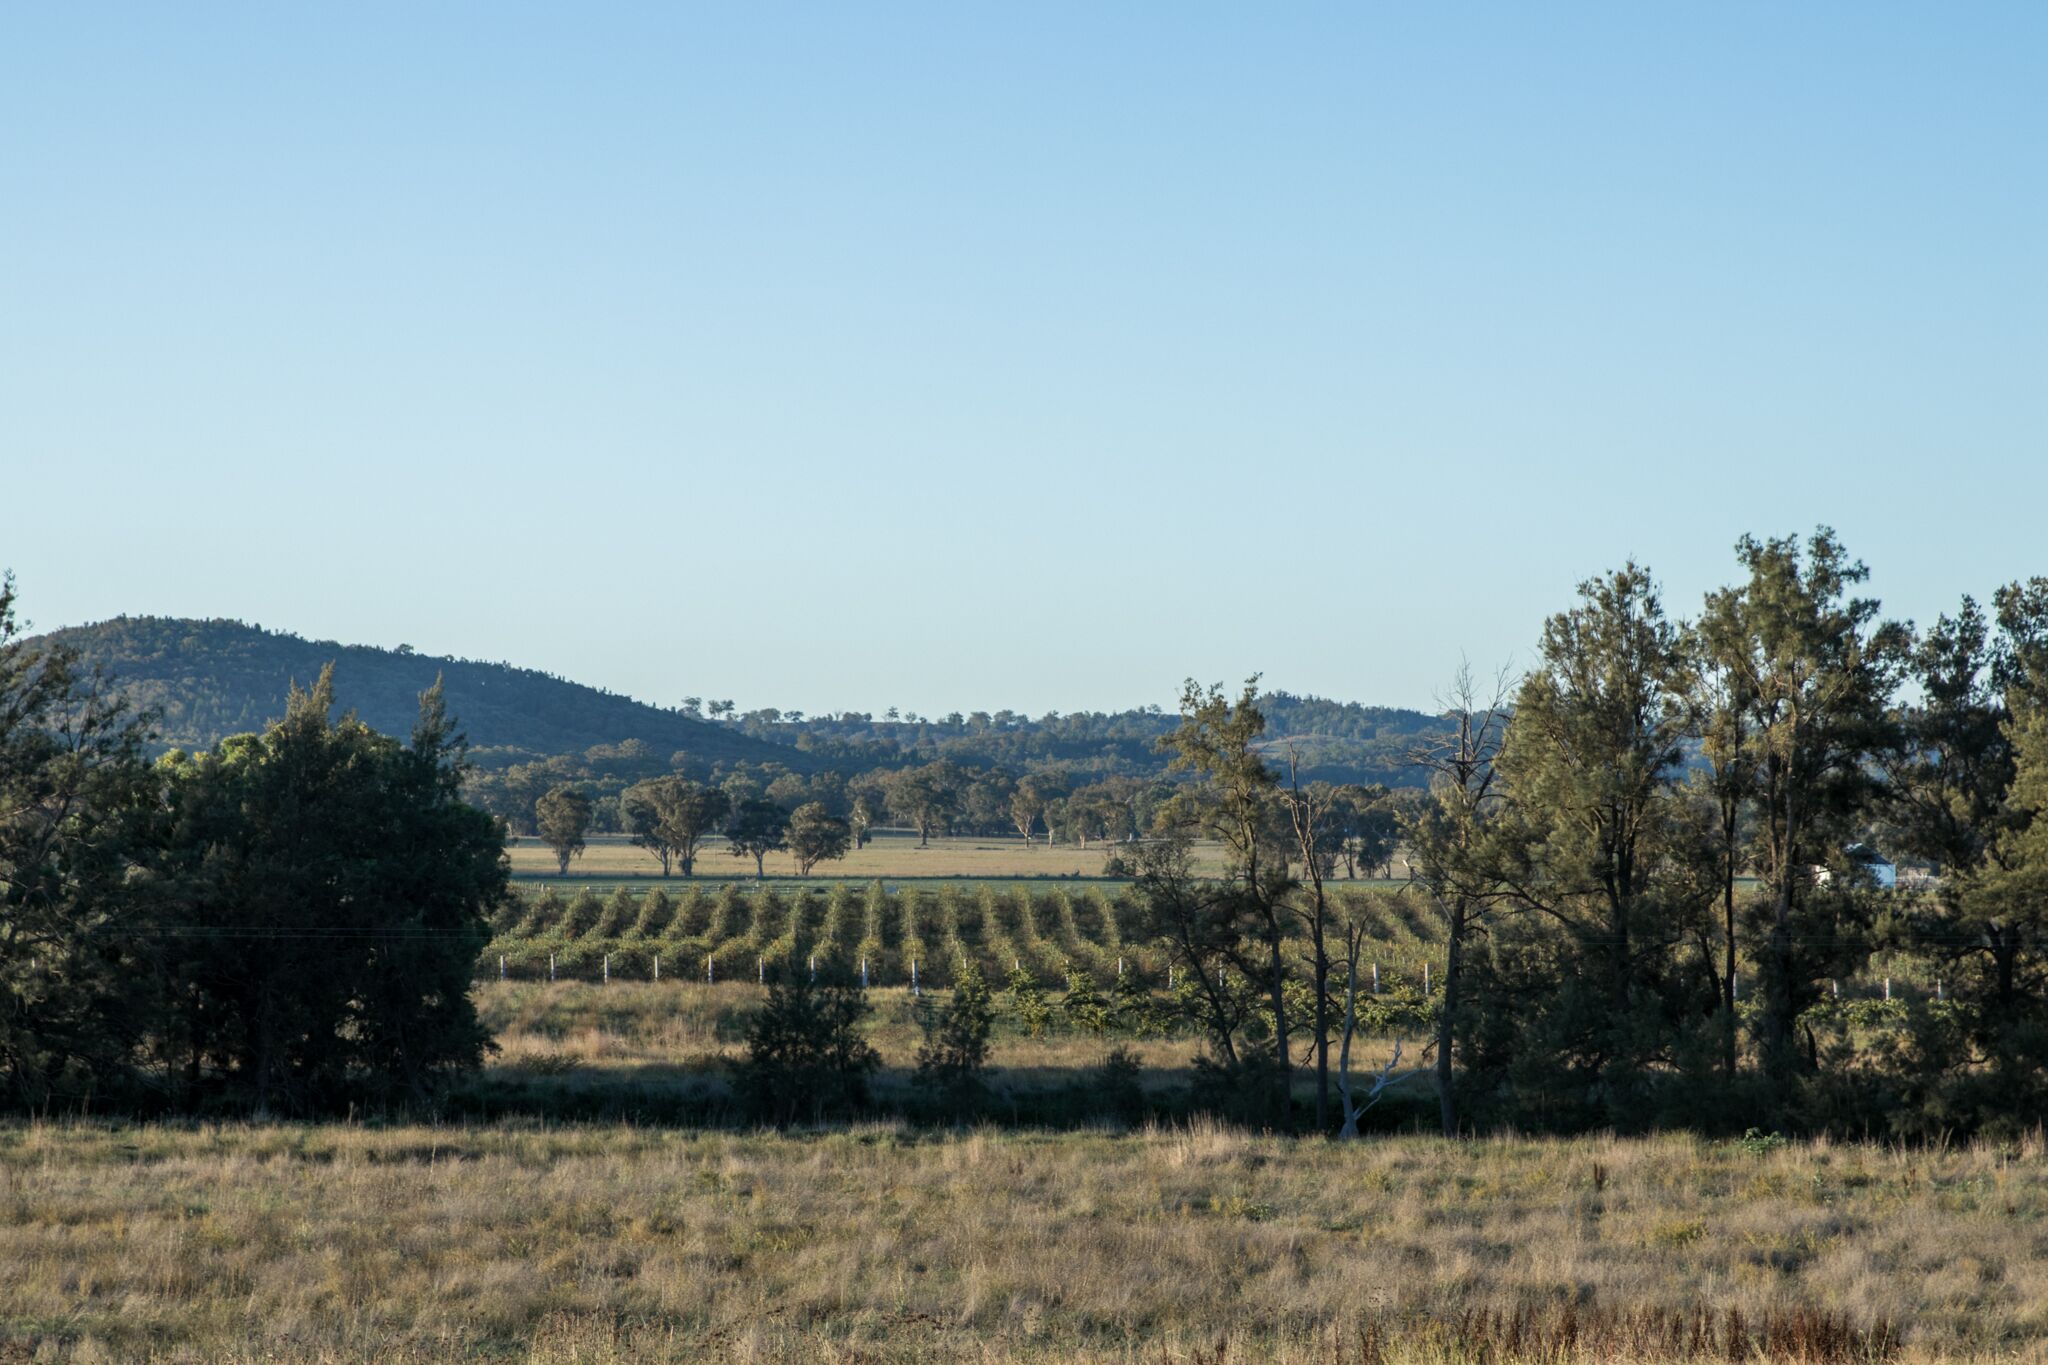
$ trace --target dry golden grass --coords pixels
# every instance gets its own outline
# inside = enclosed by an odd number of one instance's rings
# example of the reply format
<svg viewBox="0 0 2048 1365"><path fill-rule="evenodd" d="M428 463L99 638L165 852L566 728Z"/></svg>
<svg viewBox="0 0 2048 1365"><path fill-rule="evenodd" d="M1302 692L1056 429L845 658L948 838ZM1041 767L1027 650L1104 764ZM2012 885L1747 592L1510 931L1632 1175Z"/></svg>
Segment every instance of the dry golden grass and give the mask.
<svg viewBox="0 0 2048 1365"><path fill-rule="evenodd" d="M1101 877L1107 848L1099 842L1083 849L1071 844L1026 846L1017 838L938 838L922 849L915 838L892 833L876 837L867 846L815 869L815 875L835 879L920 877L1027 878L1041 876ZM566 881L631 876L659 877L660 867L653 855L617 835L597 835L572 865ZM732 880L754 876L753 859L732 857L722 840L712 840L697 855L696 873L698 880ZM533 837L517 837L510 845L514 873L521 876L553 876L558 868L554 853ZM796 877L795 861L786 852L768 854L763 865L768 876Z"/></svg>
<svg viewBox="0 0 2048 1365"><path fill-rule="evenodd" d="M480 1012L500 1046L465 1097L495 1112L518 1112L727 1115L727 1064L743 1056L745 1019L765 994L751 983L490 983L474 988ZM990 1112L1007 1117L1044 1113L1046 1097L1075 1092L1113 1046L1122 1044L1142 1062L1141 1087L1157 1095L1186 1085L1202 1045L1194 1038L1098 1036L1065 1028L1032 1038L1005 1015L993 1035ZM865 1032L885 1061L871 1088L878 1103L893 1112L914 1096L911 1075L921 1035L912 995L901 987L871 990L873 1010ZM1051 1106L1079 1122L1096 1120L1083 1095ZM1359 1068L1383 1058L1391 1046L1369 1040L1356 1049Z"/></svg>
<svg viewBox="0 0 2048 1365"><path fill-rule="evenodd" d="M938 838L922 849L914 836L892 831L880 834L865 847L814 869L814 878L860 880L930 877L997 879L1025 879L1041 877L1101 877L1110 846L1098 842L1086 848L1064 843L1049 847L1011 837ZM594 835L562 881L569 886L622 877L659 877L660 867L654 856L619 835ZM730 856L722 840L714 839L703 848L695 862L697 880L722 881L753 877L754 861ZM555 878L558 866L554 854L535 837L516 837L509 845L515 876ZM770 877L795 877L798 869L788 853L774 853L765 858L764 870ZM1197 849L1197 867L1213 875L1222 872L1221 852L1211 845Z"/></svg>
<svg viewBox="0 0 2048 1365"><path fill-rule="evenodd" d="M1414 1136L1346 1145L1251 1136L1211 1126L1130 1134L921 1133L887 1125L796 1136L621 1127L177 1127L40 1124L0 1130L0 1359L117 1360L1213 1360L1220 1339L1230 1360L1356 1360L1361 1327L1381 1323L1388 1361L1469 1358L1416 1330L1414 1314L1449 1322L1481 1308L1739 1309L1752 1322L1798 1305L1901 1326L1907 1358L2042 1358L2048 1335L2048 1180L2039 1149L1930 1152L1821 1144L1761 1152L1691 1139L1443 1142ZM1574 1358L1605 1358L1593 1337Z"/></svg>
<svg viewBox="0 0 2048 1365"><path fill-rule="evenodd" d="M0 1361L769 1361L1452 1362L1806 1359L1821 1365L1882 1357L1873 1333L1891 1323L1904 1360L2048 1359L2048 1171L2039 1140L2012 1150L1709 1142L1693 1138L1461 1141L1405 1136L1343 1144L1242 1134L1216 1125L1065 1132L923 1131L892 1123L795 1134L510 1120L446 1126L29 1124L0 1127ZM483 1084L722 1086L751 986L514 984L480 987L479 1004L504 1044ZM1034 1040L1006 1027L996 1039L997 1091L1063 1084L1100 1059L1104 1041L1065 1033ZM891 1065L882 1088L900 1087L918 1035L903 992L879 991L871 1035ZM1193 1060L1190 1041L1138 1042L1156 1081Z"/></svg>
<svg viewBox="0 0 2048 1365"><path fill-rule="evenodd" d="M541 1057L611 1069L685 1063L701 1068L743 1055L745 1019L765 998L765 990L749 981L709 986L693 981L658 984L620 981L605 985L581 982L485 982L472 990L481 1017L492 1030L501 1049L491 1064L502 1067ZM1001 1072L1042 1070L1066 1072L1095 1065L1110 1045L1123 1042L1152 1067L1185 1067L1202 1050L1197 1039L1104 1037L1058 1028L1038 1038L1025 1035L1006 1013L999 1013L991 1063ZM868 992L872 1010L865 1032L887 1063L908 1066L921 1038L913 997L906 988L877 988ZM1361 1054L1369 1060L1385 1049L1367 1040ZM1007 1010L1007 994L997 989L998 1011Z"/></svg>

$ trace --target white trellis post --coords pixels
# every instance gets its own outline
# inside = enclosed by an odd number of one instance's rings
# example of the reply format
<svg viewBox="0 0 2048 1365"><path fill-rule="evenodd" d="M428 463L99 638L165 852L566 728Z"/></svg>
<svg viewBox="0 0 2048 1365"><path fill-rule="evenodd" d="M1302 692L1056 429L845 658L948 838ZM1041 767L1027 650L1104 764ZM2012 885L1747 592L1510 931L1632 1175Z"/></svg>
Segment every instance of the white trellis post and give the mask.
<svg viewBox="0 0 2048 1365"><path fill-rule="evenodd" d="M549 980L552 984L556 979L556 964L555 955L551 952L549 955Z"/></svg>
<svg viewBox="0 0 2048 1365"><path fill-rule="evenodd" d="M757 984L765 984L765 957L757 957Z"/></svg>
<svg viewBox="0 0 2048 1365"><path fill-rule="evenodd" d="M863 990L868 988L869 983L868 960L864 955L861 961L861 981Z"/></svg>
<svg viewBox="0 0 2048 1365"><path fill-rule="evenodd" d="M1122 956L1119 956L1117 964L1117 974L1120 979L1124 974L1124 960Z"/></svg>
<svg viewBox="0 0 2048 1365"><path fill-rule="evenodd" d="M812 981L815 981L816 973L815 954L811 954L808 960L809 976Z"/></svg>
<svg viewBox="0 0 2048 1365"><path fill-rule="evenodd" d="M653 955L652 963L653 971L653 980L657 983L660 979L660 957L658 953Z"/></svg>
<svg viewBox="0 0 2048 1365"><path fill-rule="evenodd" d="M1892 997L1891 980L1888 976L1883 979L1884 999L1889 1002Z"/></svg>
<svg viewBox="0 0 2048 1365"><path fill-rule="evenodd" d="M919 985L916 959L912 958L910 966L911 986L914 997L921 997L921 990Z"/></svg>
<svg viewBox="0 0 2048 1365"><path fill-rule="evenodd" d="M609 984L609 970L610 954L608 953L603 956L602 971L602 979L605 984Z"/></svg>
<svg viewBox="0 0 2048 1365"><path fill-rule="evenodd" d="M1375 961L1372 965L1371 982L1372 993L1377 996L1381 991L1379 964Z"/></svg>
<svg viewBox="0 0 2048 1365"><path fill-rule="evenodd" d="M707 955L705 962L707 985L715 982L714 960L710 955Z"/></svg>
<svg viewBox="0 0 2048 1365"><path fill-rule="evenodd" d="M1431 992L1431 968L1429 962L1424 962L1423 967L1424 993L1426 998Z"/></svg>
<svg viewBox="0 0 2048 1365"><path fill-rule="evenodd" d="M501 954L498 959L499 979L502 981L506 979L506 960L505 956Z"/></svg>
<svg viewBox="0 0 2048 1365"><path fill-rule="evenodd" d="M1939 977L1937 980L1937 1001L1941 1001L1945 999L1944 988L1944 983Z"/></svg>

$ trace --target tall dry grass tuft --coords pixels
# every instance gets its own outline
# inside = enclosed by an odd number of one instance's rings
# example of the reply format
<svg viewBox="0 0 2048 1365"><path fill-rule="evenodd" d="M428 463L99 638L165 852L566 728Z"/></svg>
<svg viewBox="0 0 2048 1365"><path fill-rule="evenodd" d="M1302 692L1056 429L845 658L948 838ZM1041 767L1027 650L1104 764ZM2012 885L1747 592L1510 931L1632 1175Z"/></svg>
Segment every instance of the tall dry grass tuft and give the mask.
<svg viewBox="0 0 2048 1365"><path fill-rule="evenodd" d="M1861 1328L1844 1315L1806 1306L1764 1310L1753 1318L1732 1307L1717 1312L1699 1304L1688 1309L1588 1307L1569 1303L1508 1309L1473 1309L1440 1318L1370 1316L1347 1331L1333 1326L1315 1344L1298 1343L1290 1358L1327 1365L1662 1365L1681 1362L1742 1362L1751 1365L1876 1365L1899 1357L1900 1339L1889 1321ZM1162 1347L1159 1360L1214 1365L1273 1360L1270 1348L1223 1334L1211 1345L1181 1352Z"/></svg>

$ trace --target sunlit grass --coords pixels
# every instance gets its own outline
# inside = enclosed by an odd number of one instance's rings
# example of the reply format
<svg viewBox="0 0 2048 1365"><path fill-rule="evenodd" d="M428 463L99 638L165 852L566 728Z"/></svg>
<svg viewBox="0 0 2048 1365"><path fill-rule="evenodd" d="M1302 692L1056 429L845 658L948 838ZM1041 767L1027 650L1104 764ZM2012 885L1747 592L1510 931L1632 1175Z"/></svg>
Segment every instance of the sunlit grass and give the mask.
<svg viewBox="0 0 2048 1365"><path fill-rule="evenodd" d="M2038 1149L1934 1151L1820 1144L1760 1150L1684 1137L1447 1143L1415 1136L1350 1144L1251 1136L1210 1125L1132 1133L921 1132L890 1124L790 1136L613 1125L140 1127L70 1123L0 1128L0 1339L25 1359L609 1360L1210 1360L1220 1340L1229 1359L1350 1360L1370 1328L1393 1359L1445 1359L1443 1326L1481 1310L1635 1314L1828 1312L1861 1329L1896 1322L1911 1358L2001 1354L2039 1360L2048 1334L2048 1177Z"/></svg>

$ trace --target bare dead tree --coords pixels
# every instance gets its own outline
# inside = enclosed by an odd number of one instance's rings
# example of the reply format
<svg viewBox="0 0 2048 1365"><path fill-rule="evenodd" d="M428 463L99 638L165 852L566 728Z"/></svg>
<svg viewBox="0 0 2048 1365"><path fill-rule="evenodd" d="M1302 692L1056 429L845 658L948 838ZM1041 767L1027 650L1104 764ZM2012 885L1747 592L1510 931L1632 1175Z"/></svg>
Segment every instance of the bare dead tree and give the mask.
<svg viewBox="0 0 2048 1365"><path fill-rule="evenodd" d="M1368 927L1362 922L1354 920L1343 925L1347 973L1345 1016L1338 1063L1337 1082L1341 1105L1342 1118L1338 1136L1342 1138L1358 1138L1358 1122L1362 1115L1377 1104L1393 1086L1429 1070L1428 1064L1401 1071L1400 1065L1405 1039L1397 1038L1392 1056L1386 1065L1373 1074L1371 1084L1362 1098L1355 1096L1351 1081L1350 1064L1352 1042L1357 1030L1357 995L1360 958ZM1427 1043L1422 1056L1427 1059L1435 1048L1436 1043Z"/></svg>
<svg viewBox="0 0 2048 1365"><path fill-rule="evenodd" d="M1316 1055L1316 1131L1329 1133L1330 958L1327 946L1329 911L1325 880L1330 861L1330 839L1341 836L1330 818L1338 800L1338 793L1329 783L1312 783L1305 788L1300 779L1298 750L1288 745L1288 784L1279 793L1308 882L1306 900L1296 902L1295 914L1309 935L1312 952L1313 989L1313 1044Z"/></svg>

